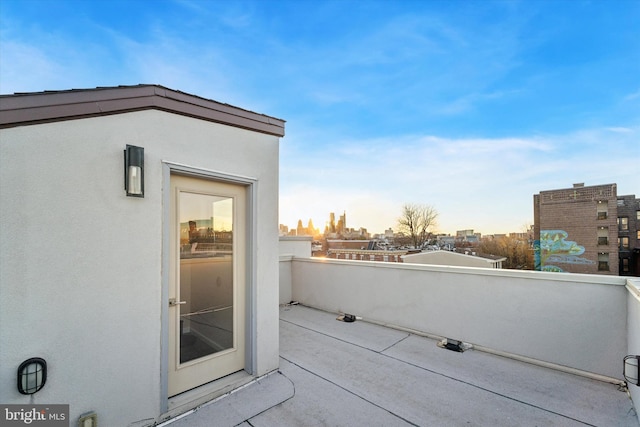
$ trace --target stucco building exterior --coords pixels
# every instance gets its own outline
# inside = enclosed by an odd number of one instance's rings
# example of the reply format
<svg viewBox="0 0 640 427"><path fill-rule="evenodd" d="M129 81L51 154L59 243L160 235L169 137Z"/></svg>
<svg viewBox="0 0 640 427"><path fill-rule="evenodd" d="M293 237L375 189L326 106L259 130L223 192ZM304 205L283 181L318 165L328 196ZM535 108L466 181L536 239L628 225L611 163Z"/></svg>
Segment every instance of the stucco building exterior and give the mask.
<svg viewBox="0 0 640 427"><path fill-rule="evenodd" d="M75 425L81 414L94 413L100 426L145 426L160 422L278 368L279 360L278 327L278 154L285 121L155 85L136 86L7 95L0 96L0 396L3 404L58 403L70 406L70 425ZM16 387L16 372L21 363L35 356L46 361L47 377L42 389L31 395L21 394ZM125 164L128 146L137 150L137 164ZM129 183L130 198L124 190L125 181Z"/></svg>

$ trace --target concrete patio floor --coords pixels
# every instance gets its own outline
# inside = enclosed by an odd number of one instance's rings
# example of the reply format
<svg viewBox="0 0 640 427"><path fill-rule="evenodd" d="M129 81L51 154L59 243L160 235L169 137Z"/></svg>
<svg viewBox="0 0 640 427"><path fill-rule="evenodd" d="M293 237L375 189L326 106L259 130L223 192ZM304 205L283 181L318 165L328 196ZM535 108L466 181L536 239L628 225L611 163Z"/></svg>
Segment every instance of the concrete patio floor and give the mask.
<svg viewBox="0 0 640 427"><path fill-rule="evenodd" d="M625 391L614 385L473 350L459 353L442 349L431 339L361 321L350 323L336 321L337 315L298 305L280 308L280 369L230 395L209 404L171 423L170 427L229 426L430 426L639 426L638 419L630 399Z"/></svg>

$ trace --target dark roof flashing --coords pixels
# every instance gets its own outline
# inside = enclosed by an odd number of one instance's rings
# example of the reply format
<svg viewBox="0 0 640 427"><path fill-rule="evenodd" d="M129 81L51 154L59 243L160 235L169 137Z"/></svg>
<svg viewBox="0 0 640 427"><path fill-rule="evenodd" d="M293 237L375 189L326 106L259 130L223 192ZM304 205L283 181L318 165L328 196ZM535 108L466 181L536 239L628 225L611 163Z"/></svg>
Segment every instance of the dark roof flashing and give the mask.
<svg viewBox="0 0 640 427"><path fill-rule="evenodd" d="M204 120L264 133L280 137L284 136L284 120L257 113L157 85L138 85L134 86L103 87L92 89L78 89L29 93L19 93L11 95L0 95L0 128L5 128L115 114L152 109L160 110Z"/></svg>

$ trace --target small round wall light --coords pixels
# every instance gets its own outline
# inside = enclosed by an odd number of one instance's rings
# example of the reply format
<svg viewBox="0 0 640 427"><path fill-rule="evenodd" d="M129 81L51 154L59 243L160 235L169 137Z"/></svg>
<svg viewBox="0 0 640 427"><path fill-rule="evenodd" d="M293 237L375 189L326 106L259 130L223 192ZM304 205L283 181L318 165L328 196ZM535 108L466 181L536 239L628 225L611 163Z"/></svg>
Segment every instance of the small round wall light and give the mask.
<svg viewBox="0 0 640 427"><path fill-rule="evenodd" d="M21 363L17 372L17 385L18 391L22 394L28 395L36 393L45 385L47 376L47 365L45 360L41 358L31 358Z"/></svg>

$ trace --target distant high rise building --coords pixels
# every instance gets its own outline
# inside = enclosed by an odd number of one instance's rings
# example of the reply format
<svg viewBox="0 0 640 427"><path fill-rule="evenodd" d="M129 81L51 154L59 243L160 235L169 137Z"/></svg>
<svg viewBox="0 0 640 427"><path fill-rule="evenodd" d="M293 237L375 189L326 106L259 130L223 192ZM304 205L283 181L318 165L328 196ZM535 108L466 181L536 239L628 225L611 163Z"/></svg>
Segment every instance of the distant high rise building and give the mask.
<svg viewBox="0 0 640 427"><path fill-rule="evenodd" d="M331 212L330 214L329 231L330 233L334 233L336 232L335 213Z"/></svg>
<svg viewBox="0 0 640 427"><path fill-rule="evenodd" d="M307 229L308 234L314 236L318 233L317 232L314 227L313 223L311 219L309 219Z"/></svg>
<svg viewBox="0 0 640 427"><path fill-rule="evenodd" d="M388 228L390 229L385 230L385 234L384 234L386 239L393 239L394 235L393 229L392 228Z"/></svg>
<svg viewBox="0 0 640 427"><path fill-rule="evenodd" d="M474 230L472 229L469 229L465 230L460 230L456 231L456 237L459 238L464 238L468 236L474 236Z"/></svg>
<svg viewBox="0 0 640 427"><path fill-rule="evenodd" d="M590 186L575 183L572 188L544 191L534 196L534 233L536 256L536 269L546 271L563 271L577 273L617 275L640 275L640 270L638 266L640 252L638 226L640 219L640 200L633 196L617 196L617 184Z"/></svg>

